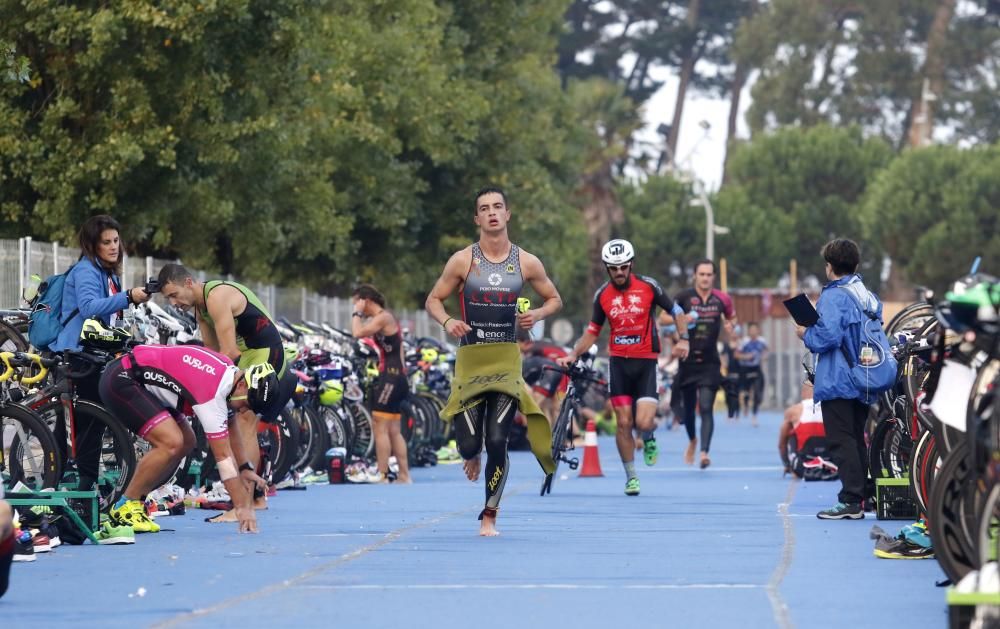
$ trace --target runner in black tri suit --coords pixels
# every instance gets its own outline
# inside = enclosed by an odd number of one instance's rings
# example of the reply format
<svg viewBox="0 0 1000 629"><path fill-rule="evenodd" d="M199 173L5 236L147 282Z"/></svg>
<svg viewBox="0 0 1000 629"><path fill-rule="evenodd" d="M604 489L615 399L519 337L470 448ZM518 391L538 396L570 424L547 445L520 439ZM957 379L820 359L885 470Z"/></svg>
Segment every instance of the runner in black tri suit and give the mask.
<svg viewBox="0 0 1000 629"><path fill-rule="evenodd" d="M686 319L656 281L648 277L632 273L633 247L627 240L615 239L605 244L602 250L602 260L606 266L610 279L598 288L594 296L591 322L568 356L558 361L565 366L571 364L596 341L605 322L610 321L609 352L611 356L609 385L611 402L617 419L616 444L627 475L625 494L632 496L639 495L639 482L634 465L635 444L633 430L641 431L643 438L644 457L647 465L654 465L658 456L658 448L653 434L658 397L656 374L660 343L655 310L659 307L677 317L682 325L686 324ZM677 355L684 356L688 350L686 333L675 347Z"/></svg>
<svg viewBox="0 0 1000 629"><path fill-rule="evenodd" d="M521 381L521 366L516 344L516 328L530 329L536 322L557 312L561 307L561 300L539 259L510 242L507 227L511 215L503 190L489 186L476 193L474 220L480 231L479 241L452 255L426 301L426 310L453 336L462 340L455 372L474 371L475 365L462 365L463 354L474 358L475 351L462 352L465 347L508 343L514 350L516 364L506 365L507 371L490 376L502 381ZM484 442L487 453L486 476L486 504L481 516L480 536L498 535L495 525L499 503L508 472L507 444L510 427L518 408L516 398L497 392L484 393L480 401L454 417L457 444L465 463L466 476L475 482L480 474L480 455ZM528 282L544 302L540 307L517 315L517 304L524 282ZM458 291L461 310L459 318L447 314L443 301Z"/></svg>
<svg viewBox="0 0 1000 629"><path fill-rule="evenodd" d="M698 441L695 426L695 413L697 408L702 420L700 468L704 469L710 465L709 450L714 427L713 408L717 392L721 383L721 361L717 346L721 329L724 324L731 335L736 319L735 310L731 297L726 293L713 287L715 275L715 264L710 260L702 260L695 265L694 287L682 291L676 295L676 301L687 313L696 312L698 316L691 335L690 352L686 359L682 361L677 377L683 398L684 423L689 439L689 444L685 454L685 463L693 464Z"/></svg>
<svg viewBox="0 0 1000 629"><path fill-rule="evenodd" d="M352 333L356 338L373 337L380 352L379 375L372 390L372 414L375 421L375 449L380 482L388 482L389 458L395 455L399 468L397 482L411 484L406 443L401 433L401 405L409 393L409 385L403 360L403 342L401 329L393 314L385 309L386 299L373 285L361 284L353 291Z"/></svg>

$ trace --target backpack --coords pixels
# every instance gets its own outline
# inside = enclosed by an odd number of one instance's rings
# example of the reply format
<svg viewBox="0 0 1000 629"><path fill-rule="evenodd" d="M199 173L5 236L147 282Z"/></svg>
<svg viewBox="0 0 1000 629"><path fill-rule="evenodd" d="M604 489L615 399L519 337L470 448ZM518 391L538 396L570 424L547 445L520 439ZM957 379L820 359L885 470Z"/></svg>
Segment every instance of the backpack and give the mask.
<svg viewBox="0 0 1000 629"><path fill-rule="evenodd" d="M67 323L79 314L79 309L75 309L64 321L61 317L63 293L66 279L74 264L64 273L53 275L45 279L39 286L37 296L30 302L31 310L28 331L29 342L37 349L48 349L49 345L57 340L60 333Z"/></svg>
<svg viewBox="0 0 1000 629"><path fill-rule="evenodd" d="M860 343L856 353L858 359L856 364L845 347L841 348L847 361L851 383L859 394L859 399L866 403L872 403L877 395L891 388L896 382L898 370L897 362L890 350L890 346L881 321L874 308L865 307L871 303L871 295L859 280L839 287L847 293L863 315L861 324Z"/></svg>

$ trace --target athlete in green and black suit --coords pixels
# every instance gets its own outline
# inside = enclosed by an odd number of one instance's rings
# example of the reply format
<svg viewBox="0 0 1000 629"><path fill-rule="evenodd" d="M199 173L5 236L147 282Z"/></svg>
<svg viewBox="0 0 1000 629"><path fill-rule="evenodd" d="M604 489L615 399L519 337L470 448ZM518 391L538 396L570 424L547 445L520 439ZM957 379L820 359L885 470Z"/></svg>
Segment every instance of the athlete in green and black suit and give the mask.
<svg viewBox="0 0 1000 629"><path fill-rule="evenodd" d="M496 376L521 381L520 352L516 345L516 328L530 329L536 322L559 311L563 302L538 258L513 244L509 239L507 225L511 217L503 190L491 187L480 190L476 196L474 220L480 231L479 241L452 255L426 301L426 310L453 336L462 340L455 373L475 368L461 363L463 356L476 359L476 351L462 351L475 346L509 344L517 364L503 365L510 370ZM507 443L511 424L518 409L518 401L512 396L497 392L483 393L481 401L454 417L457 444L465 463L466 476L473 481L478 479L480 471L480 455L484 442L487 453L486 476L486 504L481 516L480 536L498 535L495 525L499 503L508 472ZM526 280L543 300L542 307L517 315L517 299ZM457 319L445 312L444 301L458 291L462 313Z"/></svg>
<svg viewBox="0 0 1000 629"><path fill-rule="evenodd" d="M273 422L294 393L295 379L286 367L281 337L273 320L266 308L251 290L237 282L221 281L198 282L186 268L178 264L167 264L160 270L159 279L164 297L173 305L183 310L194 310L206 346L231 358L240 369L266 362L273 366L279 378L279 394L272 405L259 413L264 421ZM255 472L259 468L260 454L257 436L257 414L246 409L238 414L242 444L231 444L240 464L252 466ZM255 507L266 508L266 499L258 492L255 497ZM222 518L213 521L227 521Z"/></svg>

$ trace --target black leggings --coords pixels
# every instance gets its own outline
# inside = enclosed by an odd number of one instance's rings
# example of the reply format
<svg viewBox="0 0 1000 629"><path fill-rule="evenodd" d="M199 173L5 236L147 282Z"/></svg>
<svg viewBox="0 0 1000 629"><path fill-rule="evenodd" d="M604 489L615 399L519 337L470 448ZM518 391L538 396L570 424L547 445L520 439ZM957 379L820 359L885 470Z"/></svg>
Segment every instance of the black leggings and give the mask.
<svg viewBox="0 0 1000 629"><path fill-rule="evenodd" d="M470 460L480 455L485 440L487 462L485 471L486 487L486 508L498 508L502 492L507 479L509 463L508 452L508 435L518 408L515 398L501 393L485 393L478 404L454 417L454 422L457 446L463 459Z"/></svg>
<svg viewBox="0 0 1000 629"><path fill-rule="evenodd" d="M758 413L763 397L765 384L764 375L760 367L747 368L741 376L742 380L741 387L741 392L746 390L752 397L752 409L754 416Z"/></svg>
<svg viewBox="0 0 1000 629"><path fill-rule="evenodd" d="M693 440L696 436L695 419L696 410L700 413L702 421L701 430L701 444L700 451L708 453L714 429L713 407L718 387L692 384L682 387L683 400L684 423L689 439Z"/></svg>

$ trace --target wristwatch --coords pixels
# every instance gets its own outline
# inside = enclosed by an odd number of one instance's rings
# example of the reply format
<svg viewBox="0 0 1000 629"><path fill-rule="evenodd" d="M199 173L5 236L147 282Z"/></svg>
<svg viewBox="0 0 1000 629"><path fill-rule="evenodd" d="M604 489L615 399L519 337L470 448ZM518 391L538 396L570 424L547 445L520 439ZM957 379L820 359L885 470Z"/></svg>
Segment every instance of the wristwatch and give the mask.
<svg viewBox="0 0 1000 629"><path fill-rule="evenodd" d="M352 315L352 317L356 317L360 318L363 317L363 314L359 312L353 312Z"/></svg>
<svg viewBox="0 0 1000 629"><path fill-rule="evenodd" d="M240 471L248 470L249 471L255 471L255 470L254 466L250 463L248 462L244 462L239 468Z"/></svg>
<svg viewBox="0 0 1000 629"><path fill-rule="evenodd" d="M681 340L689 340L689 334L683 334L685 335L680 335L679 338Z"/></svg>

